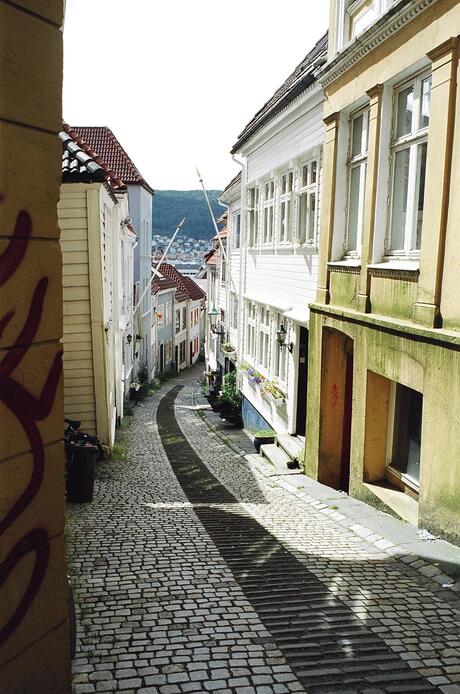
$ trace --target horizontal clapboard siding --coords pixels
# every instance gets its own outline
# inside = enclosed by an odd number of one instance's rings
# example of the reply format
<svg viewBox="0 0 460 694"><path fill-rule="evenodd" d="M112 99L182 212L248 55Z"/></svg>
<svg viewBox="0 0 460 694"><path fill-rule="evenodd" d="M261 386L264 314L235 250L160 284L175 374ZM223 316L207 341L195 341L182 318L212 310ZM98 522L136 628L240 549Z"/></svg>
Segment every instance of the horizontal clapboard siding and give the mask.
<svg viewBox="0 0 460 694"><path fill-rule="evenodd" d="M64 317L63 340L64 388L64 400L65 416L81 420L83 429L91 433L96 433L95 393L92 344L88 254L88 231L86 190L77 190L70 184L63 184L61 188L61 196L58 208L58 215L61 232L60 240L63 259L63 309Z"/></svg>

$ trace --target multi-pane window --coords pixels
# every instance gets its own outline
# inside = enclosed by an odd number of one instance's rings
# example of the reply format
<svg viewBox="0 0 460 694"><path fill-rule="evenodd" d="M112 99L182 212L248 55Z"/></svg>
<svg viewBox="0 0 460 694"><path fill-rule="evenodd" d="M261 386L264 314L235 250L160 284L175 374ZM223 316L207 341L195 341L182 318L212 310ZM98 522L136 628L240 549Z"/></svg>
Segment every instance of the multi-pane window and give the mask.
<svg viewBox="0 0 460 694"><path fill-rule="evenodd" d="M347 222L345 242L345 254L360 255L364 208L368 142L368 126L369 110L365 109L351 117L349 155L347 164L348 180L348 193Z"/></svg>
<svg viewBox="0 0 460 694"><path fill-rule="evenodd" d="M274 180L270 180L265 183L264 190L263 217L263 243L268 244L272 243L274 226L274 214L275 192Z"/></svg>
<svg viewBox="0 0 460 694"><path fill-rule="evenodd" d="M247 305L246 337L246 353L248 357L251 361L255 361L256 343L256 305L250 301Z"/></svg>
<svg viewBox="0 0 460 694"><path fill-rule="evenodd" d="M303 244L314 245L316 241L316 235L318 211L317 209L318 191L318 164L317 160L313 160L302 165L300 174L299 197L299 210L297 240L299 244Z"/></svg>
<svg viewBox="0 0 460 694"><path fill-rule="evenodd" d="M289 171L282 174L281 178L280 197L279 235L279 242L282 243L291 241L292 210L293 206L293 198L294 176L293 172Z"/></svg>
<svg viewBox="0 0 460 694"><path fill-rule="evenodd" d="M281 382L285 382L286 378L287 368L287 362L288 350L279 346L276 340L274 341L275 355L275 375ZM283 324L283 318L282 314L277 313L277 325L276 329L278 332Z"/></svg>
<svg viewBox="0 0 460 694"><path fill-rule="evenodd" d="M187 309L188 308L184 307L182 309L182 328L183 330L186 328L187 318Z"/></svg>
<svg viewBox="0 0 460 694"><path fill-rule="evenodd" d="M259 216L259 202L260 192L258 187L248 189L248 221L248 246L252 248L257 246L258 240Z"/></svg>
<svg viewBox="0 0 460 694"><path fill-rule="evenodd" d="M233 222L233 226L234 248L239 250L240 246L241 224L241 217L240 213L234 214Z"/></svg>
<svg viewBox="0 0 460 694"><path fill-rule="evenodd" d="M238 298L235 293L232 292L230 295L230 327L237 330L238 324Z"/></svg>
<svg viewBox="0 0 460 694"><path fill-rule="evenodd" d="M364 31L384 13L396 0L342 0L341 5L341 9L343 29L343 36L341 41L339 41L339 49L349 41Z"/></svg>
<svg viewBox="0 0 460 694"><path fill-rule="evenodd" d="M180 325L180 309L177 309L175 313L175 333L179 333L181 328Z"/></svg>
<svg viewBox="0 0 460 694"><path fill-rule="evenodd" d="M395 94L395 105L392 144L392 179L390 225L387 247L388 254L404 255L417 254L420 248L424 201L428 130L429 125L430 111L431 76L425 74L414 79L400 87Z"/></svg>
<svg viewBox="0 0 460 694"><path fill-rule="evenodd" d="M269 367L270 335L270 311L264 307L260 307L259 314L259 339L258 362L261 367L267 371Z"/></svg>

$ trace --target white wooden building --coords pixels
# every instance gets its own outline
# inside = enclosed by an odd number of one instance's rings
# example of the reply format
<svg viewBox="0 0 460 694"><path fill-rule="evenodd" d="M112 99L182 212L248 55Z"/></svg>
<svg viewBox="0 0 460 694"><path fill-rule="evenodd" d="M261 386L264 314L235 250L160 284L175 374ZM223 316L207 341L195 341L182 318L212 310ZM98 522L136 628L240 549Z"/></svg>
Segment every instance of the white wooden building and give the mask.
<svg viewBox="0 0 460 694"><path fill-rule="evenodd" d="M237 351L239 383L244 397L243 414L245 425L252 430L268 425L281 435L297 435L299 448L305 435L309 303L315 299L318 258L318 226L321 189L321 158L323 131L323 92L315 77L327 56L327 35L322 37L280 88L246 126L232 150L235 160L241 165L241 174L228 185L219 199L228 206L228 227L225 310L225 330Z"/></svg>

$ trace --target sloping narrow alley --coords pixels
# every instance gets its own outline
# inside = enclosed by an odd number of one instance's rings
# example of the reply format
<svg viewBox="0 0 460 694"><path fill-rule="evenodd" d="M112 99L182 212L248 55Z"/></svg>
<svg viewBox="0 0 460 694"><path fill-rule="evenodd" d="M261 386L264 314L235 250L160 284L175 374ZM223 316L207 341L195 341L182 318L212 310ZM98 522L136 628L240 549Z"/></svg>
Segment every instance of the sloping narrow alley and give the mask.
<svg viewBox="0 0 460 694"><path fill-rule="evenodd" d="M95 499L91 505L69 505L69 562L77 604L78 643L74 669L74 693L115 691L171 694L185 692L232 692L264 694L290 692L364 692L368 694L436 691L451 694L460 691L458 595L415 570L413 566L340 524L332 503L327 514L323 503L308 504L279 483L279 478L263 474L256 456L238 454L210 423L197 399L199 371L193 370L171 381L137 409L127 433L128 461L103 463L98 466Z"/></svg>

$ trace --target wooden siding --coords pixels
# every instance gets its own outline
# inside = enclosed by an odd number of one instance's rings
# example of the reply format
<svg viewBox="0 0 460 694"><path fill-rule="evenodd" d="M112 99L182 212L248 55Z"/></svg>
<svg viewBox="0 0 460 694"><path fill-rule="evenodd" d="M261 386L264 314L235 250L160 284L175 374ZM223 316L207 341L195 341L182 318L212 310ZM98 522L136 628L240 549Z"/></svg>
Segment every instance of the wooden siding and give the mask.
<svg viewBox="0 0 460 694"><path fill-rule="evenodd" d="M83 429L91 433L96 433L96 416L92 334L91 329L91 314L89 280L88 249L87 191L83 189L76 190L74 184L62 184L58 211L58 217L61 230L61 245L63 260L63 275L64 323L63 338L64 360L64 408L65 416L81 420Z"/></svg>

